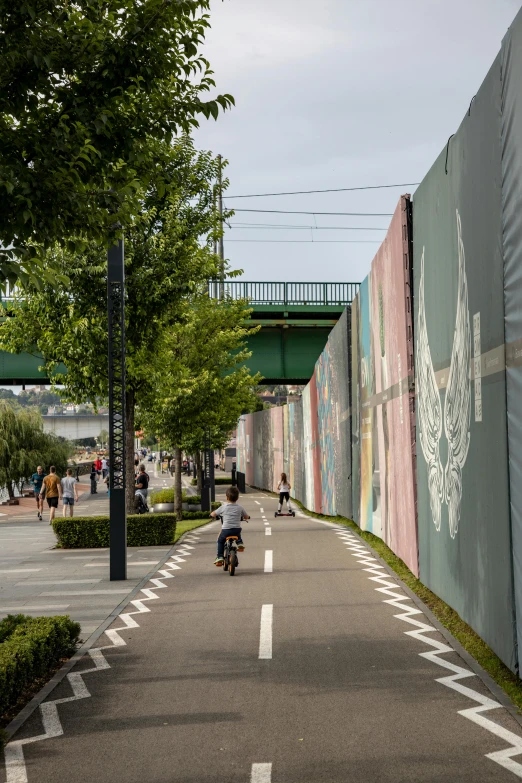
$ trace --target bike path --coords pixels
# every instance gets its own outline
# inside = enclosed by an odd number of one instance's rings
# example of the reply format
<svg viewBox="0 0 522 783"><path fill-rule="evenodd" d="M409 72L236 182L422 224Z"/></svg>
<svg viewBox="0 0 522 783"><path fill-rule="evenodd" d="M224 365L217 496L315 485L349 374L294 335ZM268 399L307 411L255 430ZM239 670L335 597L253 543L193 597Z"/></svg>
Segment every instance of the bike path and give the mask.
<svg viewBox="0 0 522 783"><path fill-rule="evenodd" d="M63 735L16 747L8 783L72 783L83 781L138 783L345 783L349 781L479 781L514 781L518 775L485 755L506 750L510 743L458 712L477 707L477 702L436 680L453 673L419 654L433 651L433 645L404 633L416 627L397 617L411 601L405 602L359 541L349 533L304 517L274 519L275 499L251 492L241 500L253 518L245 528L246 551L233 578L213 566L218 525L192 533L179 548L178 559L156 576L168 575L129 609L128 619L119 618L111 629L137 624L99 641L108 648L83 659L73 671L77 680L62 682L44 705L44 717L36 712L13 739L17 741L62 730ZM499 731L520 734L520 726L503 710L493 710ZM493 698L476 676L457 680L484 700ZM455 651L442 657L456 668L464 666ZM272 551L272 571L265 572L266 551ZM54 706L48 702L71 698L74 688L78 698ZM428 637L442 645L443 637L433 630ZM416 615L417 622L427 623L423 615ZM26 766L19 762L22 749Z"/></svg>

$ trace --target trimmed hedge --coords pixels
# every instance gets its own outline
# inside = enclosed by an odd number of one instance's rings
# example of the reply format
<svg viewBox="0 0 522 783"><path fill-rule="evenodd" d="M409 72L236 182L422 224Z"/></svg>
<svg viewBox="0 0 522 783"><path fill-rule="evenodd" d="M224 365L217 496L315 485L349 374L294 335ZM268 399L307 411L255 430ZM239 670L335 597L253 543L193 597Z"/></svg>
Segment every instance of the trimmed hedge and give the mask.
<svg viewBox="0 0 522 783"><path fill-rule="evenodd" d="M17 615L7 617L0 625L7 634L0 645L0 715L4 715L8 710L16 704L26 689L39 679L50 675L62 659L73 655L80 632L80 625L67 616L39 617L32 618L27 616Z"/></svg>
<svg viewBox="0 0 522 783"><path fill-rule="evenodd" d="M54 518L53 523L53 529L57 537L59 548L86 548L109 547L110 543L110 521L108 516L91 516L93 517ZM127 546L149 546L168 545L173 543L176 525L176 517L172 512L163 514L153 514L131 515L127 516Z"/></svg>
<svg viewBox="0 0 522 783"><path fill-rule="evenodd" d="M0 644L10 637L17 627L27 621L28 617L22 614L18 614L16 615L9 615L0 622Z"/></svg>

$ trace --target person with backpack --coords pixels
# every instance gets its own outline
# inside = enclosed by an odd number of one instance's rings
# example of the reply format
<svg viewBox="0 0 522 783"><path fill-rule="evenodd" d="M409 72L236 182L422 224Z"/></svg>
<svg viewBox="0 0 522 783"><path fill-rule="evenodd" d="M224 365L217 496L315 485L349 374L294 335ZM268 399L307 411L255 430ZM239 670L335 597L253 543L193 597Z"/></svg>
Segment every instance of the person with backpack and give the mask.
<svg viewBox="0 0 522 783"><path fill-rule="evenodd" d="M144 464L140 464L139 469L138 475L136 477L135 489L141 493L145 502L146 502L148 494L148 490L150 479L148 474L146 473Z"/></svg>

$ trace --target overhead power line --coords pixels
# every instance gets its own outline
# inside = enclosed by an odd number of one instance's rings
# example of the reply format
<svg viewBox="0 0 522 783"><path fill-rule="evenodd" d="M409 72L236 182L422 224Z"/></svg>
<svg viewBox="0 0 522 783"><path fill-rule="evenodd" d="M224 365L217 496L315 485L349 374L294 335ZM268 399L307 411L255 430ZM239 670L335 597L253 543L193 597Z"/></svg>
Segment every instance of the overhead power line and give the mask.
<svg viewBox="0 0 522 783"><path fill-rule="evenodd" d="M420 184L419 182L415 183L405 183L354 187L316 190L312 190L285 192L249 194L225 196L226 199L278 196L308 194L322 193L345 192L392 188L416 186Z"/></svg>
<svg viewBox="0 0 522 783"><path fill-rule="evenodd" d="M227 239L227 242L260 243L309 243L313 244L328 243L355 243L359 244L370 243L382 244L380 240L315 240L276 240L236 239Z"/></svg>
<svg viewBox="0 0 522 783"><path fill-rule="evenodd" d="M290 230L339 230L362 231L387 231L387 228L379 227L358 227L336 226L317 226L279 225L249 224L231 223L227 225L231 228L237 228L238 230L263 229L271 230L275 229Z"/></svg>
<svg viewBox="0 0 522 783"><path fill-rule="evenodd" d="M310 215L353 216L392 217L394 213L376 213L344 212L305 211L279 210L245 209L240 208L235 208L234 212L264 213L279 214L301 214Z"/></svg>

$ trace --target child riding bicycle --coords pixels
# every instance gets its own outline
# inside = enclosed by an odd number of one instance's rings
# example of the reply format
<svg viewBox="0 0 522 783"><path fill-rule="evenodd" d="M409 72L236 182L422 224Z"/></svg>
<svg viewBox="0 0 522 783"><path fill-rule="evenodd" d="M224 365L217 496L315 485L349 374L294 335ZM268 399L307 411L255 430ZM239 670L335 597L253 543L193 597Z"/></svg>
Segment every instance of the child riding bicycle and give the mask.
<svg viewBox="0 0 522 783"><path fill-rule="evenodd" d="M238 536L237 548L240 553L245 549L241 534L242 528L241 524L242 520L248 521L250 517L242 506L237 503L239 492L237 488L233 486L226 489L226 493L227 503L223 504L216 510L211 512L211 517L221 517L222 525L222 529L217 540L217 556L214 564L219 567L223 567L225 542L228 536Z"/></svg>

